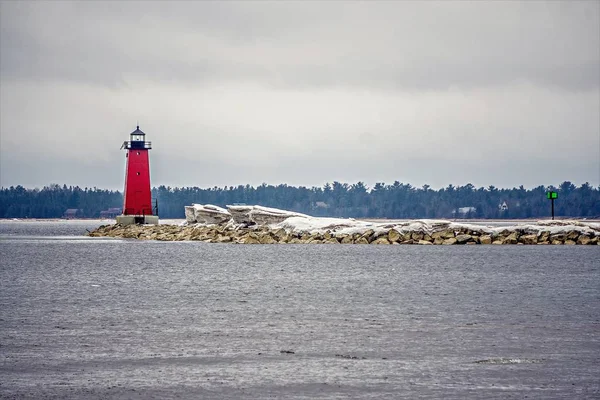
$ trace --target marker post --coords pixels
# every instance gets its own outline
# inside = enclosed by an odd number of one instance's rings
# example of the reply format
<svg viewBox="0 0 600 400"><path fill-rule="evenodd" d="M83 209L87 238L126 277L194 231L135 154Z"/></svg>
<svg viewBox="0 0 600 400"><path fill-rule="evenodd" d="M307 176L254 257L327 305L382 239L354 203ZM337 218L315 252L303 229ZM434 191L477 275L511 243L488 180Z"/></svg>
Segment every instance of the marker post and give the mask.
<svg viewBox="0 0 600 400"><path fill-rule="evenodd" d="M547 199L551 200L551 208L552 220L554 220L554 200L557 199L558 195L558 193L553 191L550 191L546 193L547 197Z"/></svg>

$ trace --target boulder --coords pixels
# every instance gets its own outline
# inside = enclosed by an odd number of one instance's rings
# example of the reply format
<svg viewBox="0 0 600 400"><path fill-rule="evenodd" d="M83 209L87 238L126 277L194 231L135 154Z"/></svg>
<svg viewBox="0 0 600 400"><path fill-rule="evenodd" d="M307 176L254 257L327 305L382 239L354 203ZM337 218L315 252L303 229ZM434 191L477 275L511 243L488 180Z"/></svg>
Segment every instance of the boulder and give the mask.
<svg viewBox="0 0 600 400"><path fill-rule="evenodd" d="M121 236L121 237L126 238L138 238L139 234L139 232L131 231L125 231Z"/></svg>
<svg viewBox="0 0 600 400"><path fill-rule="evenodd" d="M546 242L548 241L550 236L550 232L548 231L540 231L538 237L538 242Z"/></svg>
<svg viewBox="0 0 600 400"><path fill-rule="evenodd" d="M472 241L472 236L468 234L460 234L455 237L457 245L458 244L464 244L470 241Z"/></svg>
<svg viewBox="0 0 600 400"><path fill-rule="evenodd" d="M377 239L381 237L385 237L387 240L388 231L384 230L377 230L376 232L375 230L372 236L372 240L373 240Z"/></svg>
<svg viewBox="0 0 600 400"><path fill-rule="evenodd" d="M358 239L363 238L367 240L367 243L369 243L374 240L373 239L374 233L375 233L373 229L369 229L363 233ZM357 243L356 241L355 243Z"/></svg>
<svg viewBox="0 0 600 400"><path fill-rule="evenodd" d="M405 241L413 240L411 239L412 233L410 232L407 232L403 233L400 241L403 242L407 242Z"/></svg>
<svg viewBox="0 0 600 400"><path fill-rule="evenodd" d="M270 233L261 233L263 234L259 235L259 242L262 244L272 244L277 243L277 240L276 240L272 237Z"/></svg>
<svg viewBox="0 0 600 400"><path fill-rule="evenodd" d="M457 243L457 239L453 237L451 238L445 239L442 244L445 245L453 245Z"/></svg>
<svg viewBox="0 0 600 400"><path fill-rule="evenodd" d="M387 237L383 236L374 240L371 244L391 244L388 240Z"/></svg>
<svg viewBox="0 0 600 400"><path fill-rule="evenodd" d="M255 232L250 232L249 231L248 236L257 240L258 242L260 239L259 234L261 233Z"/></svg>
<svg viewBox="0 0 600 400"><path fill-rule="evenodd" d="M492 243L492 239L491 235L484 235L479 238L481 244L490 244Z"/></svg>
<svg viewBox="0 0 600 400"><path fill-rule="evenodd" d="M442 230L441 237L444 239L454 238L455 236L454 230L450 229L447 229L443 231Z"/></svg>
<svg viewBox="0 0 600 400"><path fill-rule="evenodd" d="M518 243L519 235L517 232L513 232L508 235L508 236L504 238L503 243L506 244L516 244Z"/></svg>
<svg viewBox="0 0 600 400"><path fill-rule="evenodd" d="M398 242L399 241L401 237L400 233L396 230L395 229L391 229L388 233L388 239L390 243Z"/></svg>
<svg viewBox="0 0 600 400"><path fill-rule="evenodd" d="M206 230L203 236L203 240L216 240L219 235L220 234L216 231L212 229L208 229L210 230Z"/></svg>
<svg viewBox="0 0 600 400"><path fill-rule="evenodd" d="M579 236L579 232L575 231L570 231L567 235L566 239L571 241L575 241L577 240Z"/></svg>
<svg viewBox="0 0 600 400"><path fill-rule="evenodd" d="M340 242L342 244L351 244L353 243L353 239L351 235L347 235L343 236Z"/></svg>
<svg viewBox="0 0 600 400"><path fill-rule="evenodd" d="M356 244L369 244L369 241L363 236L360 237L353 242Z"/></svg>
<svg viewBox="0 0 600 400"><path fill-rule="evenodd" d="M216 239L215 241L218 243L227 243L232 241L232 238L229 236L224 235L226 236L219 235Z"/></svg>
<svg viewBox="0 0 600 400"><path fill-rule="evenodd" d="M442 238L442 236L444 232L445 231L436 231L431 234L432 239L435 239L433 240L440 238Z"/></svg>
<svg viewBox="0 0 600 400"><path fill-rule="evenodd" d="M433 244L429 241L425 240L419 240L417 244L420 245L431 245Z"/></svg>
<svg viewBox="0 0 600 400"><path fill-rule="evenodd" d="M176 235L178 239L179 240L183 240L187 241L191 240L191 236L190 232L188 232L184 231Z"/></svg>
<svg viewBox="0 0 600 400"><path fill-rule="evenodd" d="M587 245L591 243L592 241L592 239L588 236L583 234L579 236L577 240L577 244L583 245Z"/></svg>
<svg viewBox="0 0 600 400"><path fill-rule="evenodd" d="M452 229L447 229L444 234L444 237L447 238L452 238L456 236L456 232Z"/></svg>
<svg viewBox="0 0 600 400"><path fill-rule="evenodd" d="M424 234L420 232L413 232L411 236L411 239L416 242L420 241L418 240L423 240L424 236Z"/></svg>
<svg viewBox="0 0 600 400"><path fill-rule="evenodd" d="M304 242L305 242L313 238L313 236L309 233L303 233L299 235L299 238Z"/></svg>
<svg viewBox="0 0 600 400"><path fill-rule="evenodd" d="M535 244L537 244L538 240L538 238L536 234L528 234L530 235L525 235L520 237L519 240L521 243L530 245Z"/></svg>
<svg viewBox="0 0 600 400"><path fill-rule="evenodd" d="M260 242L257 237L254 236L249 234L249 235L242 236L242 237L238 239L238 243L245 244L260 244Z"/></svg>
<svg viewBox="0 0 600 400"><path fill-rule="evenodd" d="M287 232L282 228L281 228L272 233L279 241L287 237Z"/></svg>
<svg viewBox="0 0 600 400"><path fill-rule="evenodd" d="M316 241L320 241L324 240L324 236L319 233L314 233L310 234L306 235L308 236L303 236L303 240L304 240L307 242Z"/></svg>

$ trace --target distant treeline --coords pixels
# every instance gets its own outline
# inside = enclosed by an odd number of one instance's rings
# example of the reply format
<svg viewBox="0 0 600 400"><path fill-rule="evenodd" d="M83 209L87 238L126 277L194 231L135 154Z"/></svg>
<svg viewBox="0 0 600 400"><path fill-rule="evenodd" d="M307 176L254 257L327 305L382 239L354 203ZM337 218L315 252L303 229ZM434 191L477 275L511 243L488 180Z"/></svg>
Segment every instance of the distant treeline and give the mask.
<svg viewBox="0 0 600 400"><path fill-rule="evenodd" d="M600 189L585 183L578 187L567 181L556 187L549 187L498 189L493 186L477 188L470 184L463 186L449 186L435 191L427 185L417 188L397 181L392 184L377 183L371 189L361 182L353 184L335 182L319 187L295 187L284 184L276 186L264 184L257 187L244 186L202 189L198 187L174 188L162 186L152 189L153 199L158 199L159 217L164 218L184 218L184 206L196 203L224 206L236 203L274 207L319 216L370 218L490 218L499 219L522 218L542 218L550 215L550 201L546 199L546 191L553 190L559 193L555 205L555 215L563 217L600 217ZM52 185L39 189L27 189L21 186L0 189L0 218L62 218L67 209L76 210L79 217L97 218L105 210L122 207L123 201L122 193L115 191L67 186Z"/></svg>

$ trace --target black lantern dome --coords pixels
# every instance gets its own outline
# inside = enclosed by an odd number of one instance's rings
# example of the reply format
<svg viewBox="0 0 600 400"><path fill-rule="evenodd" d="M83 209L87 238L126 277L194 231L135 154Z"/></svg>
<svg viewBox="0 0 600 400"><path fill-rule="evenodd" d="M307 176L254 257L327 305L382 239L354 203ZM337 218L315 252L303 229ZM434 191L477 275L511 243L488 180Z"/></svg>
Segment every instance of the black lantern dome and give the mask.
<svg viewBox="0 0 600 400"><path fill-rule="evenodd" d="M136 130L131 133L130 136L132 142L135 141L145 141L145 133L139 129L139 125L137 125L136 128Z"/></svg>

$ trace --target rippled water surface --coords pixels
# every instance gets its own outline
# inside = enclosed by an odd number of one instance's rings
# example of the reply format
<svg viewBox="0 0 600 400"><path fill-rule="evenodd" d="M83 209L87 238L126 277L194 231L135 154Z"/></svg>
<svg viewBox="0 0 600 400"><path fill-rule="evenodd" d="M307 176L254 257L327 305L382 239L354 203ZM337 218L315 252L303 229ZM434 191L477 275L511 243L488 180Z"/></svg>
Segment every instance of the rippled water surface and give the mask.
<svg viewBox="0 0 600 400"><path fill-rule="evenodd" d="M599 398L600 390L600 246L378 246L356 245L246 245L140 241L84 237L85 229L93 229L100 222L24 222L0 221L0 398L292 398L297 399L344 398Z"/></svg>

